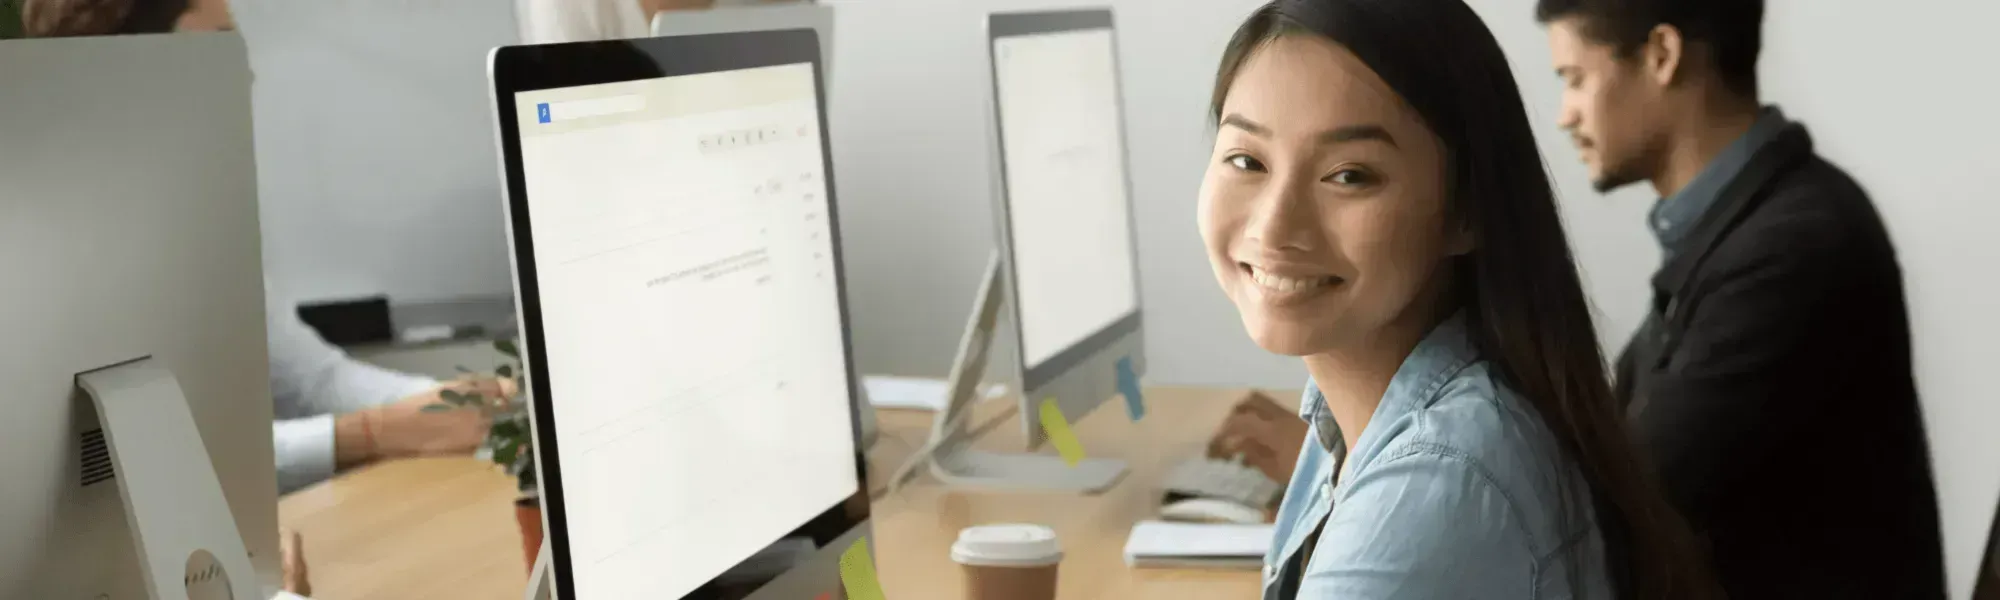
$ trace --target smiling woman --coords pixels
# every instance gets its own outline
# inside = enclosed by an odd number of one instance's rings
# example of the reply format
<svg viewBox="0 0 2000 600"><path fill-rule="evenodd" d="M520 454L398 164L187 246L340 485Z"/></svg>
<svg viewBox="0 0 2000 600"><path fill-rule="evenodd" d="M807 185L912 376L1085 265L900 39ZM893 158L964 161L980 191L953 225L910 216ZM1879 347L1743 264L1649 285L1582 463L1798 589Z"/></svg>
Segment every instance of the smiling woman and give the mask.
<svg viewBox="0 0 2000 600"><path fill-rule="evenodd" d="M1196 215L1217 281L1238 308L1249 336L1270 352L1301 357L1312 376L1301 414L1312 427L1277 519L1276 541L1266 564L1265 598L1705 598L1713 593L1690 534L1661 496L1616 414L1593 326L1522 100L1498 43L1462 0L1277 0L1254 13L1238 30L1223 57L1211 106L1218 128Z"/></svg>

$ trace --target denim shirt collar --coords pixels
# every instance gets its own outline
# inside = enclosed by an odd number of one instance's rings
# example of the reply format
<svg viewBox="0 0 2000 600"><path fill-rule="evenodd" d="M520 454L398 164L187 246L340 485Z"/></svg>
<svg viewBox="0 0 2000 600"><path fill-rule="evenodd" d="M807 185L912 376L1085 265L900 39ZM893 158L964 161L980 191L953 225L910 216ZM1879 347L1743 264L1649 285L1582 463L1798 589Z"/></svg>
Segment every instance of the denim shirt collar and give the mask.
<svg viewBox="0 0 2000 600"><path fill-rule="evenodd" d="M1759 150L1781 134L1790 122L1777 106L1764 106L1750 128L1710 161L1683 189L1672 195L1659 200L1649 214L1648 225L1661 245L1666 260L1671 260L1702 217L1720 197L1730 181L1737 177Z"/></svg>
<svg viewBox="0 0 2000 600"><path fill-rule="evenodd" d="M1422 409L1455 374L1475 359L1477 351L1468 332L1465 313L1461 310L1432 329L1400 365L1371 418L1371 422L1390 422L1406 414ZM1338 457L1347 454L1341 431L1326 406L1325 399L1316 382L1309 379L1301 405L1300 417L1315 426L1322 449ZM1370 438L1364 434L1357 450L1366 454Z"/></svg>

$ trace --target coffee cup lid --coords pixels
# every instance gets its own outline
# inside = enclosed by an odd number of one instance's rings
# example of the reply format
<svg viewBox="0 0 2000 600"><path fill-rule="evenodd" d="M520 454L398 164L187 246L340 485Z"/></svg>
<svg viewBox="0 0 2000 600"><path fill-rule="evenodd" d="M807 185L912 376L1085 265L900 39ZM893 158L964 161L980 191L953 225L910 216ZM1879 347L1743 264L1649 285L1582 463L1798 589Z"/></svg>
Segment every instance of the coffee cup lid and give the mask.
<svg viewBox="0 0 2000 600"><path fill-rule="evenodd" d="M1062 552L1054 531L1046 526L1027 524L996 524L963 528L952 548L952 559L962 564L980 565L1037 566L1061 562Z"/></svg>

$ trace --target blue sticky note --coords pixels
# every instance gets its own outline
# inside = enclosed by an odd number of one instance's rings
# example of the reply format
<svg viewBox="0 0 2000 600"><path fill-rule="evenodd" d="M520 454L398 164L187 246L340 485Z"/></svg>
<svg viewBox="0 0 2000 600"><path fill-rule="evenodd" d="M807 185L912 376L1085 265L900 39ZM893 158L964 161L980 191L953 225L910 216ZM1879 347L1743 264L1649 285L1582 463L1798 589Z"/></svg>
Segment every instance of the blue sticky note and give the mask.
<svg viewBox="0 0 2000 600"><path fill-rule="evenodd" d="M1134 422L1139 421L1145 414L1143 394L1137 375L1132 366L1130 356L1119 359L1116 366L1120 393L1125 397L1129 415Z"/></svg>
<svg viewBox="0 0 2000 600"><path fill-rule="evenodd" d="M551 122L551 118L550 105L547 103L539 103L537 107L538 117L538 122L542 124L546 124Z"/></svg>

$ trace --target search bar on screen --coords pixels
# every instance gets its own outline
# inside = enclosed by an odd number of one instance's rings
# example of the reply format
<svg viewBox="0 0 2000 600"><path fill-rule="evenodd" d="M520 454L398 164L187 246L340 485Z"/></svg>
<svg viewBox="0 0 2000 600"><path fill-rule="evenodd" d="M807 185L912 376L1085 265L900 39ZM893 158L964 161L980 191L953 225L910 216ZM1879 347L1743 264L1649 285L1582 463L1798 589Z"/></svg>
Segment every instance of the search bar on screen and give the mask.
<svg viewBox="0 0 2000 600"><path fill-rule="evenodd" d="M546 103L537 105L538 122L547 123L639 112L645 109L645 98L637 94L624 95Z"/></svg>

